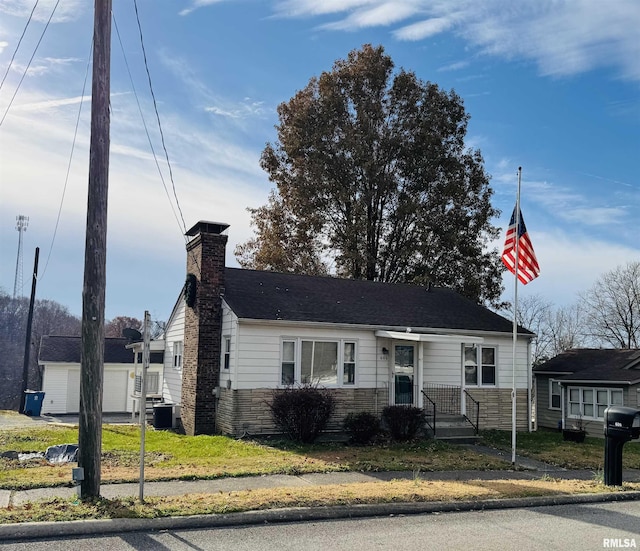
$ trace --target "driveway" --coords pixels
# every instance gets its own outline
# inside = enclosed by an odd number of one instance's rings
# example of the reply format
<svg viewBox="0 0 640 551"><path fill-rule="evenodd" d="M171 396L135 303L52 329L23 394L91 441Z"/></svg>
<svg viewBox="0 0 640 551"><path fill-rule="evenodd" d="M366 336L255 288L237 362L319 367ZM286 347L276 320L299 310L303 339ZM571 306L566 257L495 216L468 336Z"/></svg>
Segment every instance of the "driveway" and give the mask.
<svg viewBox="0 0 640 551"><path fill-rule="evenodd" d="M78 414L51 415L33 416L29 416L12 411L0 410L0 430L4 429L33 427L52 424L78 425L79 419ZM102 419L103 424L137 424L137 419L133 422L130 413L104 413Z"/></svg>

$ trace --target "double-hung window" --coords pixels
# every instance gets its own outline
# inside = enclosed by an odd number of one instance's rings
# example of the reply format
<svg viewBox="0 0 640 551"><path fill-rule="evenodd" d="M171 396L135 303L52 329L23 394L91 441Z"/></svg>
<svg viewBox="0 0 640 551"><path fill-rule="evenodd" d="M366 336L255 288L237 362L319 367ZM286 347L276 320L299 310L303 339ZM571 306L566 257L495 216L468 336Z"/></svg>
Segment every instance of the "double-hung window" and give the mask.
<svg viewBox="0 0 640 551"><path fill-rule="evenodd" d="M288 385L297 383L308 384L319 384L323 386L346 386L355 385L356 371L356 343L352 341L311 340L305 339L288 339L282 341L281 360L281 384Z"/></svg>
<svg viewBox="0 0 640 551"><path fill-rule="evenodd" d="M173 343L173 367L181 371L183 363L183 341L177 341Z"/></svg>
<svg viewBox="0 0 640 551"><path fill-rule="evenodd" d="M464 365L465 386L496 386L496 349L493 347L481 347L477 345L464 345L463 359Z"/></svg>
<svg viewBox="0 0 640 551"><path fill-rule="evenodd" d="M291 385L295 383L296 345L296 341L283 341L282 346L281 380L281 385Z"/></svg>
<svg viewBox="0 0 640 551"><path fill-rule="evenodd" d="M561 409L561 388L559 382L551 379L549 381L549 409Z"/></svg>
<svg viewBox="0 0 640 551"><path fill-rule="evenodd" d="M225 336L223 340L223 368L228 371L230 367L231 343L231 337Z"/></svg>
<svg viewBox="0 0 640 551"><path fill-rule="evenodd" d="M145 379L145 389L147 395L154 394L158 394L159 390L160 374L157 372L151 372L147 371ZM142 390L142 374L135 376L134 392L137 394L141 394Z"/></svg>

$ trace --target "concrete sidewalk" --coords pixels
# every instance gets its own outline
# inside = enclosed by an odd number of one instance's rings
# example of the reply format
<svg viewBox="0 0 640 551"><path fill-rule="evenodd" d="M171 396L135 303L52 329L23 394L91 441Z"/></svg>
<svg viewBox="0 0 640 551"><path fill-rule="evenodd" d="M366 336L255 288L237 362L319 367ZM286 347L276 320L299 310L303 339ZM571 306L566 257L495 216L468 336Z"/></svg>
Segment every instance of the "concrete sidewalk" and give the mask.
<svg viewBox="0 0 640 551"><path fill-rule="evenodd" d="M494 480L511 479L534 480L546 475L559 478L589 480L595 476L591 471L530 471L509 470L505 471L454 471L432 472L355 472L313 473L301 475L270 475L251 477L239 477L189 481L144 482L144 496L171 496L195 493L214 493L271 488L318 486L336 484L350 484L368 482L381 482L400 479L445 480L457 481L470 480ZM16 491L0 490L0 507L18 506L28 502L56 497L71 498L76 494L76 489L71 487L53 487ZM123 484L106 484L101 486L101 495L106 498L138 497L140 488L138 483L125 483ZM625 481L640 481L640 471L634 472L625 472Z"/></svg>
<svg viewBox="0 0 640 551"><path fill-rule="evenodd" d="M14 524L0 524L0 541L22 541L34 539L102 534L115 534L133 531L179 530L199 528L335 519L410 514L530 507L574 503L591 503L626 500L640 500L640 492L613 492L605 494L564 495L528 498L494 499L484 501L403 503L326 507L305 507L229 514L147 519L107 519L65 522L41 522ZM397 479L450 480L500 480L513 479L536 480L546 475L558 478L590 480L595 473L585 470L549 469L544 471L532 470L417 472L391 472L371 473L355 472L321 473L301 475L276 475L191 481L147 482L144 486L144 496L183 495L193 493L213 493L255 489L380 482ZM0 502L3 506L23 504L35 500L56 497L72 497L76 489L59 487L10 492L0 490ZM101 495L108 498L139 496L139 484L114 484L101 486ZM624 471L624 481L640 482L640 470Z"/></svg>

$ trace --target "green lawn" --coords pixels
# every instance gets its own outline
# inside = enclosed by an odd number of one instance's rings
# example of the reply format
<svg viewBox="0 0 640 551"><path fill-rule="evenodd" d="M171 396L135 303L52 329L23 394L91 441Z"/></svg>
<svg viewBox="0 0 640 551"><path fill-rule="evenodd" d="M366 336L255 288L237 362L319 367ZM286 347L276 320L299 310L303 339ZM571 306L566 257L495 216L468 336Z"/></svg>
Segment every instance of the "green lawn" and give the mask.
<svg viewBox="0 0 640 551"><path fill-rule="evenodd" d="M481 454L469 449L431 440L402 444L387 443L368 446L348 446L340 443L307 445L297 445L284 441L263 441L240 440L222 436L202 436L190 437L171 432L148 429L146 433L145 480L199 479L270 474L289 474L340 471L387 471L498 470L511 468L509 452L502 459ZM602 470L604 462L604 439L589 438L582 444L563 441L559 432L541 432L519 433L517 439L517 453L566 468ZM128 425L104 425L103 431L102 481L107 482L137 481L139 473L140 427ZM53 466L42 460L23 462L0 458L0 489L19 489L70 484L71 465ZM0 434L0 452L11 450L22 452L43 451L52 444L77 443L77 427L46 426L37 428L7 430ZM508 452L511 448L511 433L507 431L487 431L482 434L484 444ZM636 441L625 444L623 459L625 468L640 468L640 443Z"/></svg>
<svg viewBox="0 0 640 551"><path fill-rule="evenodd" d="M469 449L429 440L405 444L381 444L369 446L349 446L342 444L320 444L301 446L284 441L248 441L219 436L188 437L171 432L149 429L146 434L145 480L191 479L284 473L326 472L344 470L380 471L411 470L416 474L413 480L296 488L286 488L151 498L144 505L132 498L107 500L99 499L86 503L71 499L51 499L0 510L0 524L12 522L74 520L88 518L145 518L191 514L212 514L285 507L344 505L367 503L473 500L615 491L603 485L598 475L603 466L604 444L603 439L589 438L582 444L564 442L560 434L553 432L521 433L517 434L517 450L519 454L569 468L591 469L595 472L592 480L562 480L544 476L536 480L508 480L489 481L473 480L464 482L423 480L419 472L442 470L468 470L511 469L510 462L477 453ZM104 425L103 433L102 482L137 481L139 473L139 427L135 426ZM42 460L23 462L0 458L0 488L17 489L70 484L71 465L53 466ZM0 451L43 451L50 445L77 442L77 427L46 426L41 428L13 429L0 433ZM510 431L488 431L483 433L483 444L506 451L503 457L510 458L511 436ZM640 468L640 442L625 444L623 457L625 468ZM640 490L639 483L625 483L618 491Z"/></svg>
<svg viewBox="0 0 640 551"><path fill-rule="evenodd" d="M504 469L511 468L508 462L454 446L428 440L409 444L390 444L360 447L337 444L295 445L288 442L238 440L222 436L204 436L189 437L169 431L157 431L150 429L146 431L145 479L149 480L194 479L271 474L287 474L357 470L362 471L386 471L403 470L422 471L467 469L472 470ZM138 476L140 435L138 426L104 425L103 433L102 481L107 482L136 481ZM69 484L71 466L53 466L42 460L25 462L0 458L0 488L18 489ZM43 451L52 444L77 443L77 428L50 426L49 427L8 430L0 435L0 452L11 450L22 452Z"/></svg>
<svg viewBox="0 0 640 551"><path fill-rule="evenodd" d="M569 469L590 469L596 471L602 470L604 466L604 450L605 442L604 438L587 437L584 443L577 443L564 441L561 433L553 431L540 431L529 433L517 433L516 448L518 454ZM482 433L483 443L489 446L503 450L511 450L511 431L486 431ZM623 468L640 469L640 442L636 440L625 444L623 450Z"/></svg>

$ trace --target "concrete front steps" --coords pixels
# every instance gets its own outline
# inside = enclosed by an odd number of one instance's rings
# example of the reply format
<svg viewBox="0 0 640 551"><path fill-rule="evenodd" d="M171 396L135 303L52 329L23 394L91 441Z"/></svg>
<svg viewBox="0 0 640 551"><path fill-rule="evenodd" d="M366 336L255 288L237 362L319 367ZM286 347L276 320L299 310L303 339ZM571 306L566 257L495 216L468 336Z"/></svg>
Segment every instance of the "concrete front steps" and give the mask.
<svg viewBox="0 0 640 551"><path fill-rule="evenodd" d="M437 440L449 442L456 444L476 444L480 439L474 428L464 416L460 415L441 415L436 417L436 432L435 436L429 427L428 432Z"/></svg>

